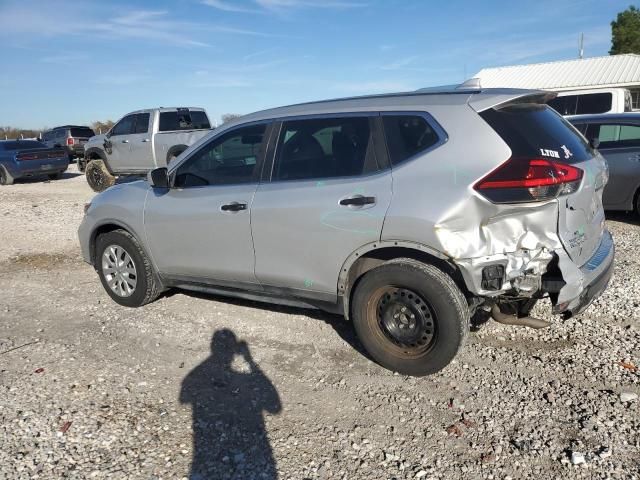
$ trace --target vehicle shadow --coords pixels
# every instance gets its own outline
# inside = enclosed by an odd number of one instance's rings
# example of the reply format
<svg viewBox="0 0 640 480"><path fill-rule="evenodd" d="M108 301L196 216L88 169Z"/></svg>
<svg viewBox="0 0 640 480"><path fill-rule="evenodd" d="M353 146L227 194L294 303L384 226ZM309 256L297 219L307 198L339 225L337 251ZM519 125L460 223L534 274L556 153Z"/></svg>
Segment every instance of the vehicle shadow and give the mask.
<svg viewBox="0 0 640 480"><path fill-rule="evenodd" d="M640 226L640 218L637 214L629 212L619 211L606 211L605 214L607 220L611 220L630 224Z"/></svg>
<svg viewBox="0 0 640 480"><path fill-rule="evenodd" d="M260 479L269 480L278 478L276 465L265 427L264 413L277 414L281 412L282 406L277 390L255 362L246 342L238 340L234 332L228 329L222 329L213 333L210 356L192 370L184 379L181 386L180 403L190 404L192 409L193 453L189 478L193 480L218 479Z"/></svg>
<svg viewBox="0 0 640 480"><path fill-rule="evenodd" d="M39 175L27 177L23 177L15 179L14 184L22 184L45 183L53 183L57 181L74 178L78 176L83 175L82 173L65 171L60 177L60 178L52 180L47 177L47 175Z"/></svg>
<svg viewBox="0 0 640 480"><path fill-rule="evenodd" d="M270 312L294 315L304 315L313 319L322 321L329 325L339 336L344 341L360 354L369 360L373 361L358 339L354 328L352 322L348 321L341 315L329 313L319 309L287 306L225 296L178 289L172 289L164 293L164 296L170 297L178 293L197 298L208 300L213 300L232 305L270 311Z"/></svg>

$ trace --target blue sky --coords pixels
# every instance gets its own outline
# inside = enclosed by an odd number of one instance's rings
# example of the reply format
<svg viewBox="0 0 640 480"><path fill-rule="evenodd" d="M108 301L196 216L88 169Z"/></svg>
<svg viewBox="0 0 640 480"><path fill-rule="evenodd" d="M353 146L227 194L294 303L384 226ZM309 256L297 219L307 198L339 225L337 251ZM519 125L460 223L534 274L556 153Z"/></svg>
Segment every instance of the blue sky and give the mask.
<svg viewBox="0 0 640 480"><path fill-rule="evenodd" d="M415 89L434 85L458 83L485 67L576 58L580 31L585 33L585 56L606 55L610 46L610 23L632 0L441 1L321 0L142 0L92 2L87 0L0 0L0 124L34 129L64 123L89 123L95 120L117 119L129 111L154 106L204 106L214 120L224 113L246 113L269 107L317 99Z"/></svg>

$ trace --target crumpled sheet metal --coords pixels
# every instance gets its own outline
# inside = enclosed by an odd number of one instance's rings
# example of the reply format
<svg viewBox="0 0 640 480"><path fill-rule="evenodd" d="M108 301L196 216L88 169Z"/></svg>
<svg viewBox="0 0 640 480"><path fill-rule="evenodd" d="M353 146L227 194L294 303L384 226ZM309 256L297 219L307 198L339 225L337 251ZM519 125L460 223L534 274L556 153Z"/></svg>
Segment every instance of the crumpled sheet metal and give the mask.
<svg viewBox="0 0 640 480"><path fill-rule="evenodd" d="M515 287L524 296L535 293L541 286L541 277L547 270L547 266L554 257L554 251L564 248L557 234L558 206L556 201L514 208L491 204L473 196L458 205L439 220L435 227L436 234L443 250L460 268L470 290L479 295L488 296L497 296ZM501 290L484 290L481 286L482 270L486 265L504 265L506 278Z"/></svg>

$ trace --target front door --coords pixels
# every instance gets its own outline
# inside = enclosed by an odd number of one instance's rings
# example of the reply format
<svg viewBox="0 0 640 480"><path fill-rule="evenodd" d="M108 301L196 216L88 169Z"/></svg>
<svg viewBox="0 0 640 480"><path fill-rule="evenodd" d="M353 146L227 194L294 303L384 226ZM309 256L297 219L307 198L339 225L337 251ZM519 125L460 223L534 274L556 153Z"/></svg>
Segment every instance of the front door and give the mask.
<svg viewBox="0 0 640 480"><path fill-rule="evenodd" d="M271 182L261 184L256 193L252 209L252 227L256 256L256 277L266 287L276 287L287 292L329 301L336 300L339 274L344 261L357 249L366 244L379 240L386 211L391 199L391 173L380 166L379 148L374 140L374 132L379 129L379 116L355 115L287 121L282 124L276 150Z"/></svg>
<svg viewBox="0 0 640 480"><path fill-rule="evenodd" d="M263 147L266 130L264 123L251 126L239 127L214 138L184 160L170 174L174 186L168 190L155 190L149 193L145 208L145 229L152 256L161 274L177 280L235 286L242 284L257 284L254 273L254 250L251 232L250 210L258 184L264 153Z"/></svg>
<svg viewBox="0 0 640 480"><path fill-rule="evenodd" d="M113 171L118 173L130 170L130 164L129 160L130 152L130 138L134 131L135 127L135 114L131 114L122 118L111 130L105 143L105 149L107 156L107 160L109 165Z"/></svg>
<svg viewBox="0 0 640 480"><path fill-rule="evenodd" d="M130 151L129 164L132 169L140 171L147 171L156 167L153 156L150 127L150 113L139 113L135 115L135 123L133 133L128 136Z"/></svg>

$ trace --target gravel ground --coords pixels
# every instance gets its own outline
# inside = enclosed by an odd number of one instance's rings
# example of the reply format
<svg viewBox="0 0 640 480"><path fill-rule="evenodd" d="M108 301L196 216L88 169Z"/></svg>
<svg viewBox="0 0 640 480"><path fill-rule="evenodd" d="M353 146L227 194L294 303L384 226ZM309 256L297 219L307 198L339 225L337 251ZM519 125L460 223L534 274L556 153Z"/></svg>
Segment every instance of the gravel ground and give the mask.
<svg viewBox="0 0 640 480"><path fill-rule="evenodd" d="M75 235L84 202L93 196L83 178L71 169L65 179L53 182L23 182L0 190L0 478L164 478L312 479L593 478L640 478L640 362L639 223L633 216L617 215L608 221L618 248L615 277L606 293L581 316L564 322L554 317L552 327L539 331L490 323L469 336L468 345L454 363L439 374L426 378L409 378L386 371L366 358L346 321L321 313L174 291L142 309L129 310L111 302L91 268L81 261ZM535 315L550 319L548 304L536 307Z"/></svg>

